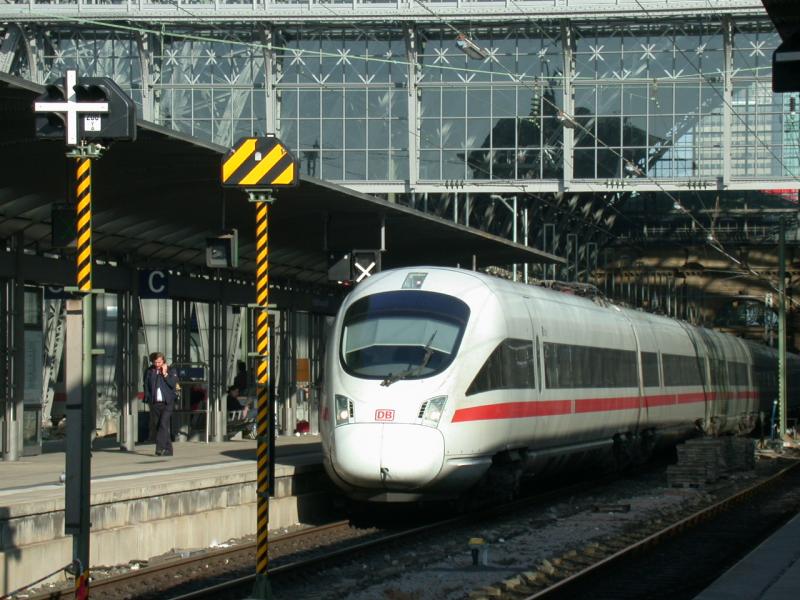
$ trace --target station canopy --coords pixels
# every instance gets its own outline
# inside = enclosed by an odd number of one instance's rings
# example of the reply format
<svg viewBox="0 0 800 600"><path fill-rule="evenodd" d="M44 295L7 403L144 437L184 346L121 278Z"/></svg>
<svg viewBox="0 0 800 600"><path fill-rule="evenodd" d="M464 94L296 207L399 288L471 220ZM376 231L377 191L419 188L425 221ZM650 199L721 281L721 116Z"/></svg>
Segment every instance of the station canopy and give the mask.
<svg viewBox="0 0 800 600"><path fill-rule="evenodd" d="M136 142L115 142L93 166L92 183L94 256L101 260L125 260L130 267L205 269L205 240L231 228L239 229L239 270L251 273L255 271L254 210L243 191L223 189L220 184L220 162L228 149L140 120ZM385 250L382 256L383 268L418 265L457 265L470 269L474 257L478 266L564 261L552 255L394 203L304 175L296 188L280 190L269 212L270 278L321 285L327 282L329 238L352 239L354 249L372 249L383 223ZM0 139L3 177L0 183L0 237L6 238L22 230L26 246L33 246L40 254L51 251L51 208L54 202L65 202L76 162L65 157L65 145L59 141L41 141L34 136L33 100L45 88L13 76L0 73Z"/></svg>

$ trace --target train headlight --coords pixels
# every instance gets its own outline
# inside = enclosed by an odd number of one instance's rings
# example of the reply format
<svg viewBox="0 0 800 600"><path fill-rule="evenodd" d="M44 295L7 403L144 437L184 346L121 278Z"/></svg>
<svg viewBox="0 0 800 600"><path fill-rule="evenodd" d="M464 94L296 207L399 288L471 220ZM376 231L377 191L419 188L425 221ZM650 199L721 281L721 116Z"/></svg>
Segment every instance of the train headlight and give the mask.
<svg viewBox="0 0 800 600"><path fill-rule="evenodd" d="M347 423L349 423L354 414L353 404L351 400L345 396L336 394L335 397L335 405L336 425L338 426Z"/></svg>
<svg viewBox="0 0 800 600"><path fill-rule="evenodd" d="M445 404L448 396L439 396L430 399L426 402L422 418L422 424L430 426L437 427L443 413Z"/></svg>

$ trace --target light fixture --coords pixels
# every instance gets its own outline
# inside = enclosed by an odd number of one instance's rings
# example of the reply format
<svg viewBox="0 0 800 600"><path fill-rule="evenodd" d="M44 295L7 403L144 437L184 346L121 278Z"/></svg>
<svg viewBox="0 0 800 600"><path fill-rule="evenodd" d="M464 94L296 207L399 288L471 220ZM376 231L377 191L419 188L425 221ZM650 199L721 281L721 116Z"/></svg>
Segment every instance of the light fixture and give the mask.
<svg viewBox="0 0 800 600"><path fill-rule="evenodd" d="M640 176L644 176L644 173L640 167L632 162L625 160L625 168L626 172L631 173L629 174Z"/></svg>
<svg viewBox="0 0 800 600"><path fill-rule="evenodd" d="M556 115L556 119L565 127L572 129L577 128L577 124L573 117L564 112L559 110Z"/></svg>
<svg viewBox="0 0 800 600"><path fill-rule="evenodd" d="M460 32L456 39L456 46L469 57L478 60L484 60L488 57L488 53L482 48L475 43L464 34Z"/></svg>

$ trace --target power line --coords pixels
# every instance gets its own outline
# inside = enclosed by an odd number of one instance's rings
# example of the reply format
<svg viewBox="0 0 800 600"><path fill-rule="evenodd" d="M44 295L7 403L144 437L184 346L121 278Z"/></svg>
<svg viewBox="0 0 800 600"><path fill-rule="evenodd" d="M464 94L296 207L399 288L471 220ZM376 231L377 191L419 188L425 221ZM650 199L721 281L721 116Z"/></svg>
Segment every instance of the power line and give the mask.
<svg viewBox="0 0 800 600"><path fill-rule="evenodd" d="M83 24L87 23L112 28L150 34L159 36L213 43L223 42L228 44L270 50L285 51L294 53L314 55L321 57L341 58L341 54L292 48L230 39L220 40L203 36L173 32L165 30L153 30L90 19L53 15L56 19ZM623 156L617 148L612 148L591 131L572 119L574 123L604 148L609 150L621 159L627 167L641 175L656 186L674 202L675 207L683 212L699 227L704 231L710 231L668 191L654 178L644 173L631 161ZM483 70L432 64L425 67L434 69L456 71L465 73L497 75L495 70ZM395 59L351 55L350 59L396 64L411 67L412 63ZM720 243L716 241L712 232L707 241L710 246L738 264L742 265L741 261L730 255ZM512 83L528 87L528 83L523 76L513 73L498 61L494 59L497 64L506 71ZM447 22L419 0L415 0L433 15L443 21L447 26L460 34L459 30ZM541 99L563 114L560 108L543 95ZM566 76L549 75L543 79L552 80L565 80ZM627 220L631 220L610 203L606 204ZM707 78L703 73L698 71L699 76L708 82ZM524 185L514 184L526 193ZM766 146L762 140L756 136L759 143ZM535 76L535 80L539 86L539 76ZM733 111L733 109L726 100L726 105ZM538 88L530 87L535 93ZM778 157L772 154L785 167ZM669 82L677 78L668 78ZM745 126L750 128L745 120ZM417 135L415 132L411 131L412 135ZM633 83L637 80L629 80Z"/></svg>

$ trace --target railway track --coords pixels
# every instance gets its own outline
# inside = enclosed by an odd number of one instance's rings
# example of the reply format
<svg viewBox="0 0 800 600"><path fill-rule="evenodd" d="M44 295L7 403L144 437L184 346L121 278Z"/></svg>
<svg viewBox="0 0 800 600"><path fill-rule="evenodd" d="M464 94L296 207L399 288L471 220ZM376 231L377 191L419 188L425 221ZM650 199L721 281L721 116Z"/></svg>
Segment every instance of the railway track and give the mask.
<svg viewBox="0 0 800 600"><path fill-rule="evenodd" d="M655 521L649 526L642 526L618 536L569 551L542 564L537 568L470 594L470 599L531 600L640 600L677 600L693 598L761 541L800 511L800 462L796 462L766 480L755 484L727 498L688 515L671 524Z"/></svg>
<svg viewBox="0 0 800 600"><path fill-rule="evenodd" d="M231 547L207 552L188 557L172 560L114 576L93 580L91 586L91 596L108 600L139 598L163 598L164 590L175 585L176 580L187 582L199 579L207 580L216 577L229 577L238 570L244 572L252 571L255 559L255 543L247 543ZM368 530L353 530L347 521L336 521L322 526L305 529L275 537L271 542L271 554L277 563L287 557L309 552L320 545L323 538L328 546L345 545L350 541L373 536L375 531ZM74 600L73 589L63 589L50 591L29 596L29 600Z"/></svg>
<svg viewBox="0 0 800 600"><path fill-rule="evenodd" d="M516 600L583 598L622 600L626 598L659 598L658 594L641 592L641 573L659 573L659 578L647 577L659 585L669 587L666 573L651 566L644 571L633 571L628 582L624 573L612 577L626 593L614 587L600 595L600 585L607 585L609 574L635 557L696 526L777 486L782 481L800 482L800 461L771 477L703 510L684 515L678 522L668 524L656 521L649 527L640 526L620 536L594 543L549 560L535 569L471 594L471 598L489 597ZM601 478L555 489L487 510L393 531L374 528L354 529L348 521L340 521L272 538L270 546L271 562L270 577L274 584L320 571L332 565L356 558L361 554L387 548L465 524L513 513L523 507L545 504L585 490L609 479ZM154 599L187 600L241 598L252 589L255 544L246 544L147 567L121 575L92 581L92 597L113 600L147 600ZM72 590L32 595L31 600L73 599ZM689 553L698 564L698 553ZM731 545L730 538L719 543Z"/></svg>
<svg viewBox="0 0 800 600"><path fill-rule="evenodd" d="M270 540L270 579L275 580L294 576L311 568L318 568L343 557L355 557L361 553L440 531L475 520L512 513L521 507L547 503L564 495L580 492L590 486L613 481L618 475L596 477L588 481L554 488L522 499L450 518L435 520L424 525L394 530L387 530L371 527L360 529L353 528L350 521L340 521L275 537ZM167 561L122 574L93 580L91 584L91 597L107 600L184 600L240 598L251 589L254 578L255 542L202 553L194 556ZM27 596L25 600L74 600L73 589L59 589ZM181 591L200 586L204 588Z"/></svg>

